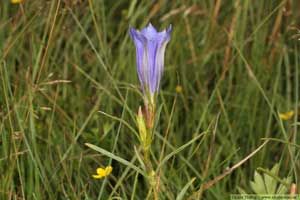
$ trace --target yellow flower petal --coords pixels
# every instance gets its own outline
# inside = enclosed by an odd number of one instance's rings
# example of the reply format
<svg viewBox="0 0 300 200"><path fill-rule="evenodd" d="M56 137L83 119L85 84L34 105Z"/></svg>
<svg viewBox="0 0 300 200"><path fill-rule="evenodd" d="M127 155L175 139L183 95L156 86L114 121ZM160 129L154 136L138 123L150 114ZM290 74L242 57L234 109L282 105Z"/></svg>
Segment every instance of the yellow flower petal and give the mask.
<svg viewBox="0 0 300 200"><path fill-rule="evenodd" d="M107 166L105 169L105 176L109 175L112 171L112 167L111 166Z"/></svg>
<svg viewBox="0 0 300 200"><path fill-rule="evenodd" d="M103 176L97 175L91 175L94 177L92 178L99 179L103 178Z"/></svg>
<svg viewBox="0 0 300 200"><path fill-rule="evenodd" d="M11 0L11 3L16 4L21 3L25 0Z"/></svg>
<svg viewBox="0 0 300 200"><path fill-rule="evenodd" d="M113 168L111 166L107 166L105 169L101 168L97 168L97 175L93 175L92 174L93 178L98 179L100 179L110 174L111 173Z"/></svg>
<svg viewBox="0 0 300 200"><path fill-rule="evenodd" d="M285 113L280 113L279 116L281 119L286 120L291 119L294 115L295 114L293 110L290 111Z"/></svg>
<svg viewBox="0 0 300 200"><path fill-rule="evenodd" d="M102 168L97 168L97 174L103 176L105 176L105 170Z"/></svg>

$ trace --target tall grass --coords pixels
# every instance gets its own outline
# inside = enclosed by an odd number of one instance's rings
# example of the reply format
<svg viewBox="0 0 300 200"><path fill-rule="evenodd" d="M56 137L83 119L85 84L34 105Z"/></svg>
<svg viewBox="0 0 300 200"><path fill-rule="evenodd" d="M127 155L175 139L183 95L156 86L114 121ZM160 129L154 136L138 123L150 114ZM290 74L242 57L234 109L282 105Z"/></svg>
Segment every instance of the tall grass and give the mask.
<svg viewBox="0 0 300 200"><path fill-rule="evenodd" d="M26 0L21 4L11 4L8 0L0 2L0 151L0 199L145 199L147 194L147 184L140 171L138 140L136 134L135 117L138 107L142 103L135 66L135 49L128 32L129 26L141 28L149 22L160 28L173 24L172 37L166 51L165 68L159 100L160 117L155 130L155 138L151 150L153 160L161 167L159 193L161 199L186 199L190 198L217 199L229 198L230 193L239 193L238 186L251 193L250 182L257 167L269 168L279 162L281 177L291 176L299 189L299 145L299 133L297 117L287 121L280 121L277 113L299 108L299 42L296 38L300 20L299 2L290 0L280 1L191 1L140 1L76 0L34 1ZM209 188L203 186L253 152L263 143L263 138L274 138L248 160ZM96 167L113 165L113 173L104 180L92 179ZM89 143L100 148L101 154L84 144ZM182 87L182 92L175 92L178 85Z"/></svg>

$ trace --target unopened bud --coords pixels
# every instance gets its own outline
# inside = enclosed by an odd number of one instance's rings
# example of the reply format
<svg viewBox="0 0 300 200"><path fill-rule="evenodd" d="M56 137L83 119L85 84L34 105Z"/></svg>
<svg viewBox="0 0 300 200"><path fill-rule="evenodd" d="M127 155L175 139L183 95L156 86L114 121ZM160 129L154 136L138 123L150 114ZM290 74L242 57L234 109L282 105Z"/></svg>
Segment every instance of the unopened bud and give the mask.
<svg viewBox="0 0 300 200"><path fill-rule="evenodd" d="M143 115L142 111L141 106L139 106L137 118L137 125L139 130L140 138L141 141L143 145L146 144L147 132L147 131Z"/></svg>
<svg viewBox="0 0 300 200"><path fill-rule="evenodd" d="M295 195L296 193L296 184L294 183L292 183L290 190L290 195Z"/></svg>

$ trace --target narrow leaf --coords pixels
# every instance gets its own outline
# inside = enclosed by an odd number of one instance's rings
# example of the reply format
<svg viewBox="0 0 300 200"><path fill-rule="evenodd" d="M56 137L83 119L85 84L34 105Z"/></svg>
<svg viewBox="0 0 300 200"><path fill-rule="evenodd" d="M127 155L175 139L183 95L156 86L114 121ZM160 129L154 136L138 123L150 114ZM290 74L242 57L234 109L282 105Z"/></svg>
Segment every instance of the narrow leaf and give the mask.
<svg viewBox="0 0 300 200"><path fill-rule="evenodd" d="M101 153L121 163L133 169L144 176L147 177L147 176L141 169L130 162L106 150L92 144L86 143L85 144L85 145L92 149Z"/></svg>
<svg viewBox="0 0 300 200"><path fill-rule="evenodd" d="M180 200L184 198L184 196L187 190L190 186L196 179L195 177L191 179L183 188L178 195L176 199L176 200Z"/></svg>

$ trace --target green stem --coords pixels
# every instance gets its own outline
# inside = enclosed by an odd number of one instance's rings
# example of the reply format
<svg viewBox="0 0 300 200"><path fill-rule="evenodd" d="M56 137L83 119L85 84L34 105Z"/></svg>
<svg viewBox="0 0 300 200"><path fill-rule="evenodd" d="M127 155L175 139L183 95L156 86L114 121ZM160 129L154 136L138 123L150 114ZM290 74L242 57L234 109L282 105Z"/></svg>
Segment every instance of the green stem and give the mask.
<svg viewBox="0 0 300 200"><path fill-rule="evenodd" d="M155 173L152 167L150 156L150 150L152 138L152 129L148 129L147 132L147 136L145 144L143 144L144 146L144 160L148 176L149 188L149 193L153 192L153 196L154 200L158 200L158 194L156 190L156 180Z"/></svg>
<svg viewBox="0 0 300 200"><path fill-rule="evenodd" d="M155 106L152 104L145 104L145 111L146 115L145 117L146 127L140 130L144 130L143 134L139 134L142 135L146 135L146 137L143 137L142 142L144 160L148 176L149 188L149 192L147 196L148 197L150 196L153 191L153 196L154 200L158 200L158 194L156 190L156 184L157 186L155 172L152 167L150 155L150 150L152 141L155 113L154 115Z"/></svg>
<svg viewBox="0 0 300 200"><path fill-rule="evenodd" d="M150 149L149 148L145 148L144 151L144 160L146 168L146 169L148 173L151 172L151 167L152 169L151 165L150 154Z"/></svg>

